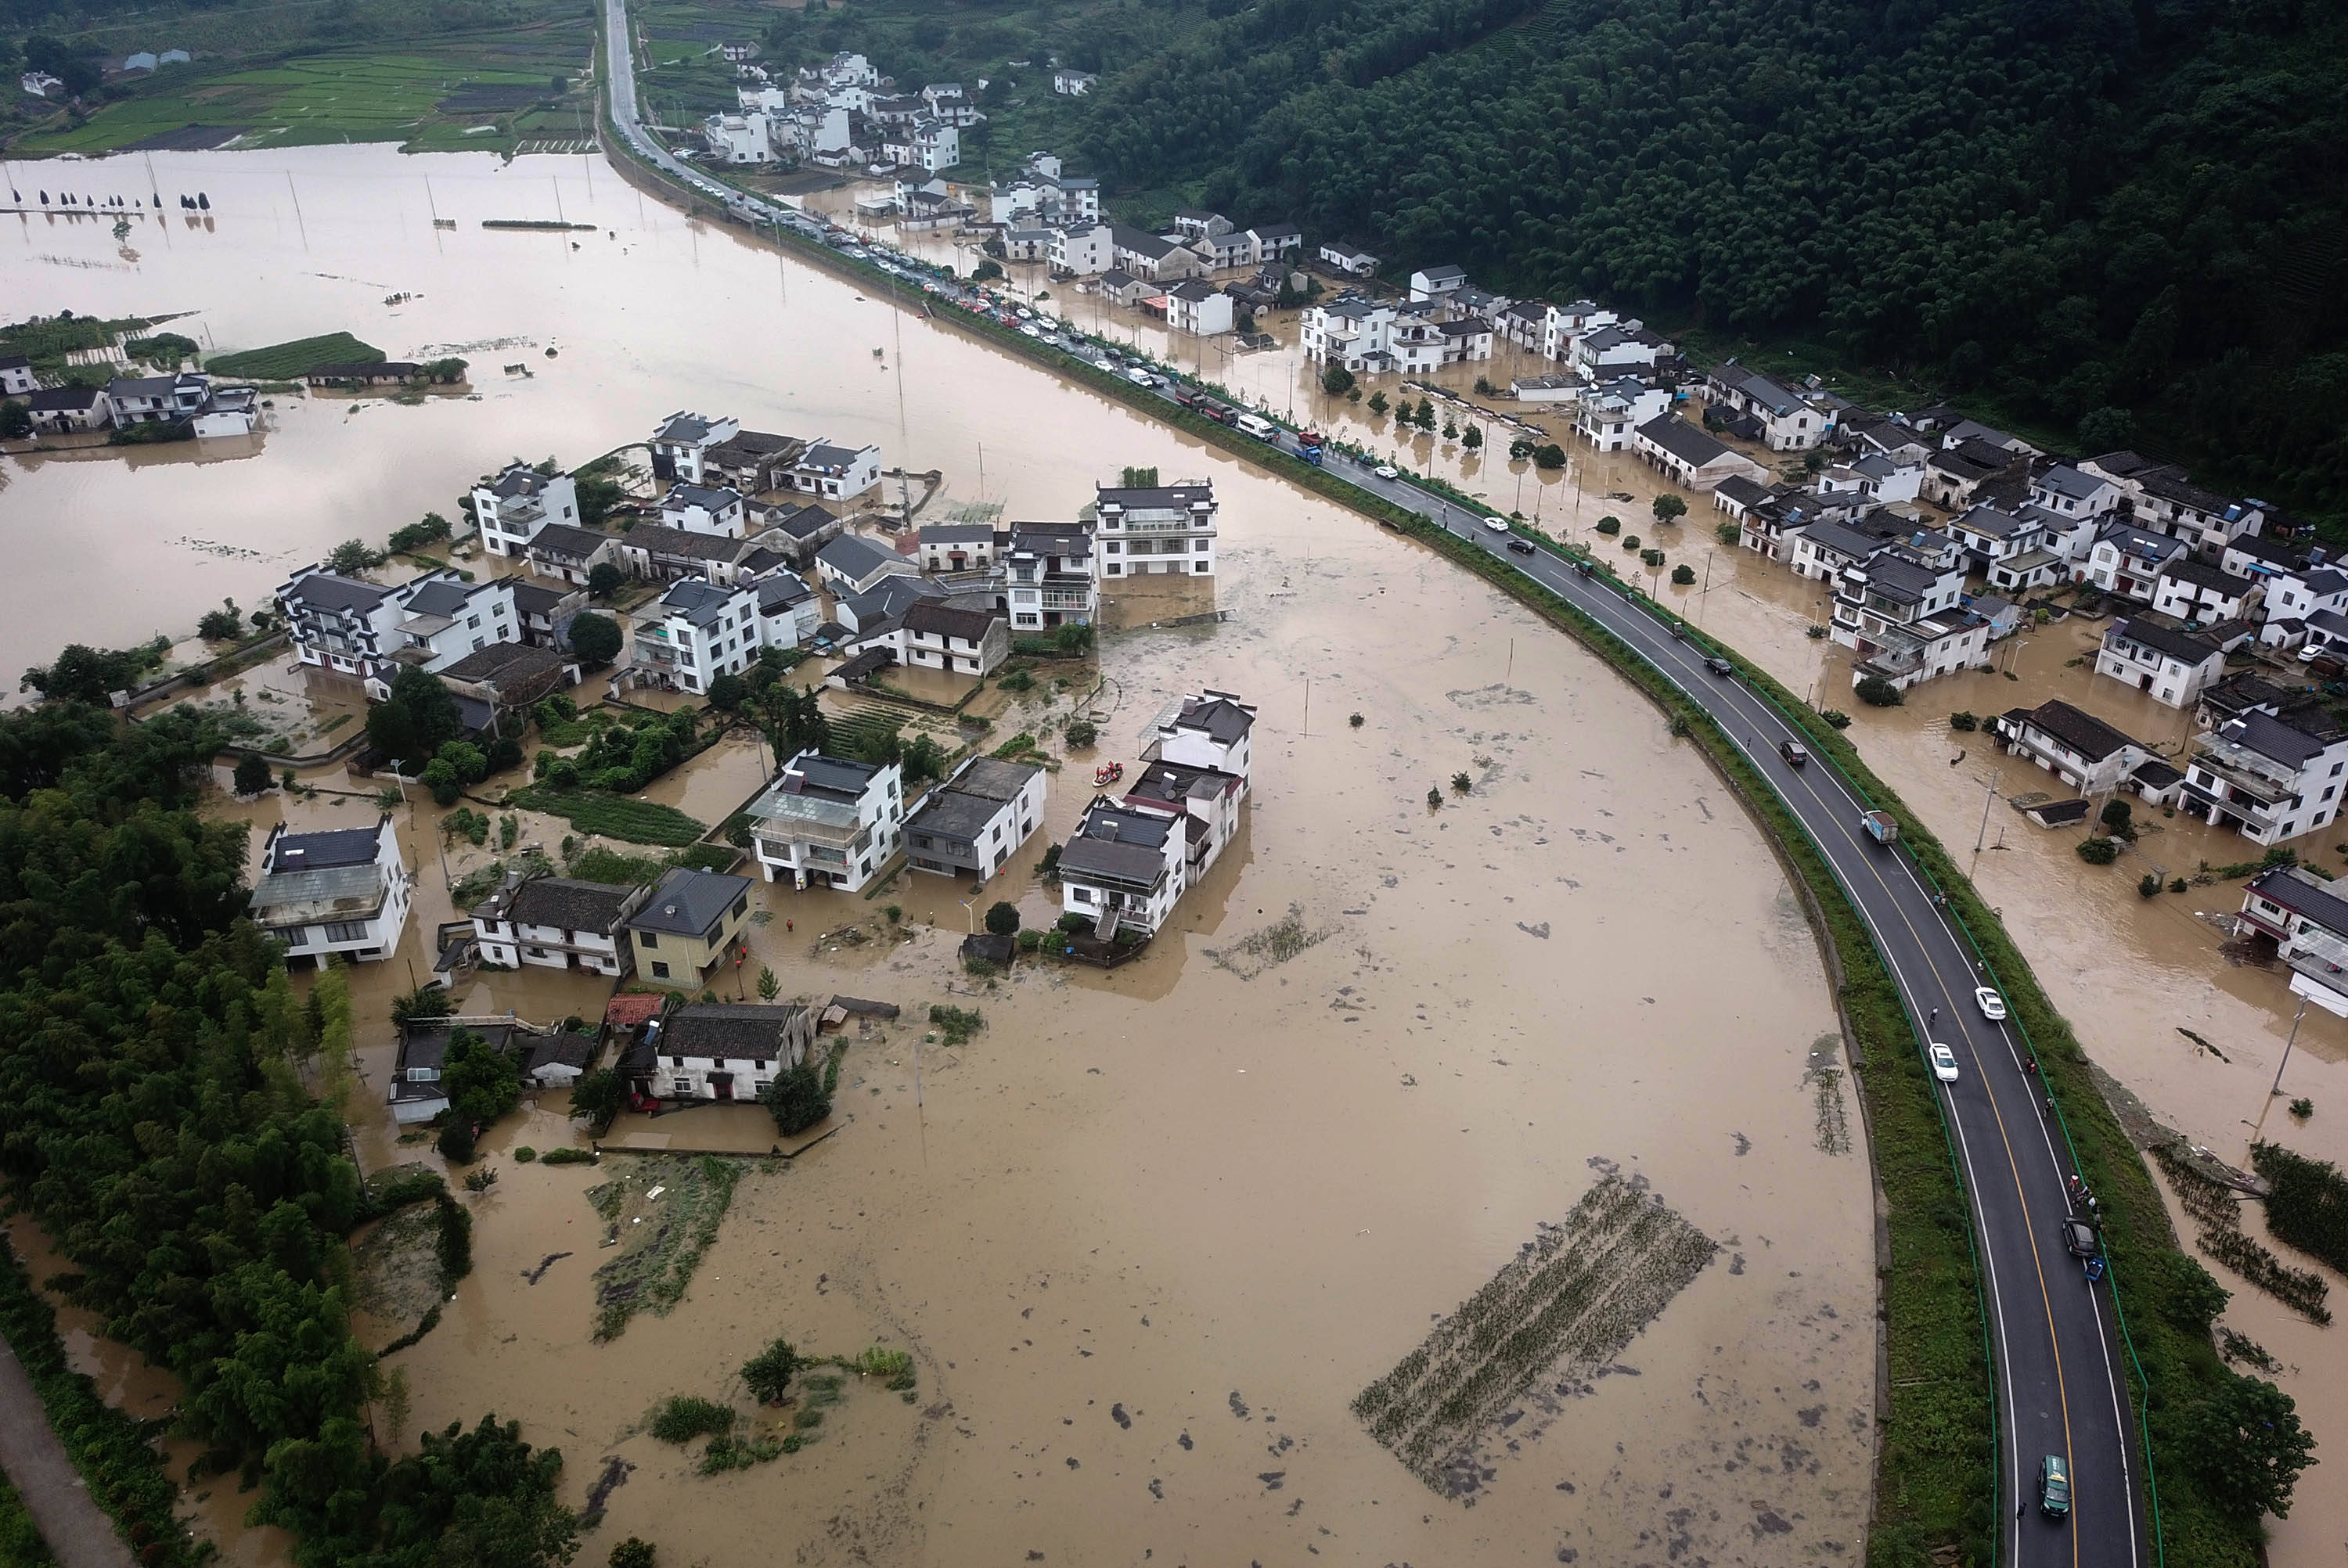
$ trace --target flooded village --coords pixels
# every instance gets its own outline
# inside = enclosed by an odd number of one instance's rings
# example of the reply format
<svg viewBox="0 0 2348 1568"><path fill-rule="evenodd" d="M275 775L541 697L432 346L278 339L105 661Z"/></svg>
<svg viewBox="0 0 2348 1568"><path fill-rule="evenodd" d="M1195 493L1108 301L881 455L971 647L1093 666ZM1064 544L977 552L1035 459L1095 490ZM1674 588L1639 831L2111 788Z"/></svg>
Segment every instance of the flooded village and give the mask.
<svg viewBox="0 0 2348 1568"><path fill-rule="evenodd" d="M191 310L223 342L347 332L475 366L467 396L278 395L252 436L189 446L0 456L0 511L34 614L0 622L11 667L166 636L175 671L218 654L191 630L221 600L269 610L288 640L150 699L260 715L273 786L242 794L224 757L211 815L249 825L257 917L291 932L298 986L343 951L357 1047L345 1101L363 1171L444 1170L473 1220L473 1271L441 1300L422 1235L363 1237L361 1337L399 1371L404 1422L377 1409L381 1442L493 1410L563 1453L565 1501L599 1517L582 1562L641 1535L671 1561L1862 1562L1877 1433L1875 1199L1831 989L1795 889L1735 798L1646 701L1535 616L1420 548L1134 410L924 322L915 309L658 206L592 159L397 156L362 148L152 157L211 193L203 222L11 216L9 270L53 307L108 317ZM2287 714L2312 661L2251 631L2185 700L2098 671L2130 615L2076 600L2054 573L1980 588L1908 669L1860 620L1916 576L1912 605L1977 566L1926 454L1776 450L1741 385L1698 384L1651 408L1713 442L1673 460L1558 411L1537 340L1354 386L1427 396L1475 445L1400 422L1327 377L1328 306L1258 310L1245 348L1092 288L1064 301L1070 320L1577 545L1663 544L1656 597L1849 724L1862 754L1961 856L2131 1112L2239 1164L2262 1131L2321 1159L2348 1156L2331 1100L2348 1036L2297 966L2237 922L2262 844L2193 814L2183 781L2225 725ZM1621 1311L1576 1319L1507 1397L1447 1427L1424 1416L1478 1304L1637 1223L1643 1248L1612 1252ZM2319 1438L2338 1428L2340 1363L2313 1325L2212 1263L2234 1327L2271 1351ZM1881 457L1906 509L1853 559L1774 548L1806 487ZM453 788L362 739L408 670L455 695L485 767ZM443 1157L438 1087L460 1030L503 1044L527 1076L468 1162ZM64 1307L76 1359L135 1414L168 1412L172 1382ZM757 1404L740 1368L774 1338L886 1369ZM653 1430L674 1395L728 1403L764 1458L726 1470ZM190 1487L203 1533L240 1564L288 1560L229 1475ZM2086 864L2058 804L2126 782L2135 809L2111 865ZM808 202L964 272L978 257L896 223L863 186ZM2304 1487L2274 1560L2317 1562L2348 1508ZM787 1133L759 1094L795 1065L829 1081L829 1115ZM327 559L436 512L457 537L351 571ZM606 1127L572 1113L571 1085L611 1068L623 1094ZM573 655L563 630L583 613L623 629L604 669ZM1028 309L1062 288L1042 258L1005 264ZM2231 616L2142 620L2155 652ZM1896 707L1851 697L1870 660L1904 689ZM59 1266L23 1216L10 1229L37 1279ZM2085 739L2109 781L2039 765ZM2275 839L2337 870L2333 827ZM480 229L556 210L578 233ZM393 1020L431 993L457 1021Z"/></svg>

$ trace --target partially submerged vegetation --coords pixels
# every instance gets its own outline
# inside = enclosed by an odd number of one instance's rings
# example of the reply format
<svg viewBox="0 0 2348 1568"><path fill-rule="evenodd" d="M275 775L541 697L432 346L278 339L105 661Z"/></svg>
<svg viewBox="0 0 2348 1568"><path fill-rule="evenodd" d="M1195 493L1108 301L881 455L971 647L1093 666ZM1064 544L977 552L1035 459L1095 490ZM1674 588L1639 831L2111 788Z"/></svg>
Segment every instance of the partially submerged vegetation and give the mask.
<svg viewBox="0 0 2348 1568"><path fill-rule="evenodd" d="M1547 1226L1392 1370L1358 1395L1351 1407L1377 1440L1429 1487L1449 1497L1468 1494L1480 1485L1479 1443L1502 1414L1539 1382L1557 1378L1561 1393L1611 1361L1715 1256L1716 1244L1651 1194L1609 1169L1558 1225Z"/></svg>
<svg viewBox="0 0 2348 1568"><path fill-rule="evenodd" d="M2165 1141L2154 1143L2150 1151L2168 1178L2181 1207L2199 1225L2196 1245L2252 1285L2319 1325L2330 1324L2332 1316L2325 1305L2329 1285L2312 1271L2291 1268L2240 1228L2241 1194L2201 1167L2174 1143Z"/></svg>
<svg viewBox="0 0 2348 1568"><path fill-rule="evenodd" d="M595 1303L598 1312L592 1336L599 1343L617 1337L638 1310L665 1316L680 1302L704 1255L714 1241L747 1162L710 1155L645 1157L584 1195L605 1223L604 1245L617 1250L594 1273Z"/></svg>
<svg viewBox="0 0 2348 1568"><path fill-rule="evenodd" d="M216 375L262 378L281 381L295 381L321 366L381 363L386 358L383 351L346 333L339 332L216 355L206 364L207 371Z"/></svg>
<svg viewBox="0 0 2348 1568"><path fill-rule="evenodd" d="M2348 1272L2348 1181L2333 1163L2310 1159L2275 1144L2261 1143L2252 1150L2253 1167L2271 1186L2266 1204L2269 1229L2278 1239L2312 1255L2334 1269Z"/></svg>

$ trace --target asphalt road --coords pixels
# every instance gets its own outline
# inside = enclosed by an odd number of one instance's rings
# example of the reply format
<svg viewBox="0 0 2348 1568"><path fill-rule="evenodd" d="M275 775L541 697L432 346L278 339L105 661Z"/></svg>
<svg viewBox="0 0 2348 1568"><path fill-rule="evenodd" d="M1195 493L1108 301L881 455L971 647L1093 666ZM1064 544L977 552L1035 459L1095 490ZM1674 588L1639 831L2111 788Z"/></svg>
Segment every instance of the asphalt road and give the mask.
<svg viewBox="0 0 2348 1568"><path fill-rule="evenodd" d="M1997 1381L2004 1563L2017 1568L2133 1568L2152 1557L2117 1337L2103 1286L2089 1284L2064 1245L2063 1225L2073 1216L2069 1175L2018 1040L1975 1004L1978 977L1970 950L1903 853L1874 844L1859 825L1864 805L1824 762L1795 768L1779 753L1780 743L1801 738L1771 705L1735 679L1712 674L1698 643L1673 637L1670 625L1600 579L1581 579L1562 557L1535 545L1529 555L1507 548L1514 535L1483 527L1483 518L1401 479L1380 479L1371 465L1331 451L1323 469L1369 493L1428 518L1565 598L1622 639L1724 726L1820 846L1875 938L1921 1037L1953 1050L1960 1076L1940 1086L1956 1138L1981 1248ZM644 130L637 113L623 0L605 0L612 115L619 131L645 159L747 219L781 225L847 250L850 239L795 210L744 194L675 159ZM2045 1519L2037 1508L2039 1461L2049 1454L2066 1458L2074 1501L2067 1520ZM977 290L901 272L949 302L976 299ZM1273 445L1301 456L1293 433L1282 430ZM912 261L870 246L889 264ZM1155 395L1172 403L1173 387L1159 384Z"/></svg>

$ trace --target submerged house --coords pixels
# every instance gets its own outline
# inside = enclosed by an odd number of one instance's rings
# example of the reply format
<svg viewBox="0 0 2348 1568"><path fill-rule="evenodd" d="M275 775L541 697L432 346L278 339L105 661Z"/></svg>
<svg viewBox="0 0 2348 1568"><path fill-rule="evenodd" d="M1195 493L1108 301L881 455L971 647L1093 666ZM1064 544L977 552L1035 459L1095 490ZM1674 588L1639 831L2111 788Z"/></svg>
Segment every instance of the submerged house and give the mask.
<svg viewBox="0 0 2348 1568"><path fill-rule="evenodd" d="M272 831L263 848L262 868L251 898L252 916L273 937L286 944L288 961L304 958L322 969L338 954L356 962L386 960L396 951L404 931L411 897L411 884L390 814L384 814L374 826L292 834L281 821Z"/></svg>

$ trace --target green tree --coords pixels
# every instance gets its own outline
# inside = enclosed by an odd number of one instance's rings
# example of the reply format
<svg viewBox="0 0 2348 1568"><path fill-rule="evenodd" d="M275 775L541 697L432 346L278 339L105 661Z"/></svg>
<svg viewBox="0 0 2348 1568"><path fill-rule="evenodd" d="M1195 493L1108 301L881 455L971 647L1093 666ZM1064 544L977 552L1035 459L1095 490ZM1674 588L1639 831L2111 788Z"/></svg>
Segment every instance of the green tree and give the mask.
<svg viewBox="0 0 2348 1568"><path fill-rule="evenodd" d="M583 1072L572 1090L570 1112L572 1117L588 1121L592 1132L600 1135L625 1107L626 1087L615 1070L605 1068Z"/></svg>
<svg viewBox="0 0 2348 1568"><path fill-rule="evenodd" d="M490 1124L515 1109L520 1098L519 1068L513 1055L495 1050L482 1036L461 1027L452 1031L445 1055L440 1083L456 1115L484 1126Z"/></svg>
<svg viewBox="0 0 2348 1568"><path fill-rule="evenodd" d="M386 701L370 709L367 723L369 740L375 748L398 764L402 772L413 772L461 733L464 720L454 696L438 678L412 666L404 666L395 674Z"/></svg>
<svg viewBox="0 0 2348 1568"><path fill-rule="evenodd" d="M998 901L990 907L985 915L984 921L987 931L991 934L1001 936L1015 935L1023 923L1017 906L1006 901Z"/></svg>
<svg viewBox="0 0 2348 1568"><path fill-rule="evenodd" d="M1673 569L1671 576L1672 580L1675 585L1685 586L1694 584L1696 580L1697 573L1689 566L1683 564Z"/></svg>
<svg viewBox="0 0 2348 1568"><path fill-rule="evenodd" d="M654 1545L639 1538L631 1536L615 1544L608 1557L608 1568L656 1568L656 1552Z"/></svg>
<svg viewBox="0 0 2348 1568"><path fill-rule="evenodd" d="M2078 437L2083 452L2092 456L2127 446L2136 437L2136 417L2128 408L2104 405L2086 413L2078 421Z"/></svg>
<svg viewBox="0 0 2348 1568"><path fill-rule="evenodd" d="M2103 807L2099 815L2099 820L2110 836L2133 839L2132 807L2126 800L2115 797Z"/></svg>
<svg viewBox="0 0 2348 1568"><path fill-rule="evenodd" d="M579 613L571 622L568 632L572 650L588 668L600 669L609 665L617 658L624 643L619 625L609 616L591 611Z"/></svg>
<svg viewBox="0 0 2348 1568"><path fill-rule="evenodd" d="M769 1112L779 1132L788 1137L815 1125L830 1114L831 1105L819 1074L808 1063L803 1062L777 1076L759 1094L759 1101Z"/></svg>
<svg viewBox="0 0 2348 1568"><path fill-rule="evenodd" d="M762 966L756 983L756 988L763 1002L772 1004L779 993L781 982L769 967Z"/></svg>
<svg viewBox="0 0 2348 1568"><path fill-rule="evenodd" d="M385 556L358 538L350 538L337 545L326 556L324 565L329 572L346 577L361 576L384 564Z"/></svg>
<svg viewBox="0 0 2348 1568"><path fill-rule="evenodd" d="M1620 518L1611 516L1601 517L1594 526L1597 532L1607 537L1620 534L1622 526Z"/></svg>
<svg viewBox="0 0 2348 1568"><path fill-rule="evenodd" d="M1390 405L1389 401L1382 390L1371 392L1366 406L1373 415L1383 415L1387 412Z"/></svg>
<svg viewBox="0 0 2348 1568"><path fill-rule="evenodd" d="M28 404L10 400L0 403L0 439L21 439L31 436L36 428Z"/></svg>
<svg viewBox="0 0 2348 1568"><path fill-rule="evenodd" d="M2075 852L2082 860L2092 865L2108 865L2116 860L2119 851L2118 843L2109 837L2091 836L2080 842L2075 847Z"/></svg>
<svg viewBox="0 0 2348 1568"><path fill-rule="evenodd" d="M222 608L206 612L199 620L198 635L204 640L216 641L234 640L242 634L245 619L232 599L223 600Z"/></svg>
<svg viewBox="0 0 2348 1568"><path fill-rule="evenodd" d="M1685 501L1676 495L1666 492L1655 495L1651 505L1658 523L1673 523L1686 515L1688 508Z"/></svg>
<svg viewBox="0 0 2348 1568"><path fill-rule="evenodd" d="M254 796L265 792L272 786L272 776L269 764L261 754L249 753L240 758L233 771L233 789L238 795Z"/></svg>
<svg viewBox="0 0 2348 1568"><path fill-rule="evenodd" d="M588 572L586 587L591 597L597 600L608 600L623 587L626 580L625 575L620 567L613 562L597 562Z"/></svg>
<svg viewBox="0 0 2348 1568"><path fill-rule="evenodd" d="M2224 1371L2219 1387L2188 1413L2184 1425L2183 1444L2188 1464L2212 1503L2240 1523L2250 1524L2266 1514L2288 1517L2297 1478L2314 1460L2314 1440L2303 1430L2291 1398L2270 1381Z"/></svg>
<svg viewBox="0 0 2348 1568"><path fill-rule="evenodd" d="M1472 453L1478 451L1484 443L1485 438L1479 426L1469 425L1461 435L1461 443L1466 451Z"/></svg>
<svg viewBox="0 0 2348 1568"><path fill-rule="evenodd" d="M757 1356L742 1367L741 1373L745 1385L754 1399L763 1405L779 1404L786 1394L789 1382L804 1363L789 1341L778 1338L770 1343Z"/></svg>
<svg viewBox="0 0 2348 1568"><path fill-rule="evenodd" d="M1437 416L1433 398L1427 397L1419 402L1415 417L1415 423L1420 429L1431 431L1436 427Z"/></svg>
<svg viewBox="0 0 2348 1568"><path fill-rule="evenodd" d="M1853 689L1860 700L1873 706L1890 707L1901 705L1903 699L1900 689L1882 676L1869 675L1859 682Z"/></svg>
<svg viewBox="0 0 2348 1568"><path fill-rule="evenodd" d="M732 712L739 708L748 694L747 685L741 676L728 672L716 676L709 682L706 696L707 704L711 709L723 712Z"/></svg>
<svg viewBox="0 0 2348 1568"><path fill-rule="evenodd" d="M1341 364L1331 364L1324 371L1321 378L1321 385L1323 392L1333 395L1341 395L1352 390L1357 383L1354 374Z"/></svg>
<svg viewBox="0 0 2348 1568"><path fill-rule="evenodd" d="M1555 443L1547 443L1536 446L1532 451L1531 456L1536 467L1544 470L1563 469L1567 464L1567 456L1562 447Z"/></svg>
<svg viewBox="0 0 2348 1568"><path fill-rule="evenodd" d="M1507 452L1510 462L1520 462L1529 459L1536 450L1536 444L1525 437L1517 437L1510 442Z"/></svg>

